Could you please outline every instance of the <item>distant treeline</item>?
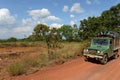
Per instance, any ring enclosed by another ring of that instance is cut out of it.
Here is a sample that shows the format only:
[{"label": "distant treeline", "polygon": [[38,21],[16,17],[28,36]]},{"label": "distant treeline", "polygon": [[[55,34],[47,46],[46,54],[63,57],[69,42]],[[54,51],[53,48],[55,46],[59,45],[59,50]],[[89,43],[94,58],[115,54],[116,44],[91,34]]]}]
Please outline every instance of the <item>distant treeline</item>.
[{"label": "distant treeline", "polygon": [[[90,37],[95,37],[99,32],[104,31],[112,31],[119,32],[120,34],[120,3],[115,6],[111,7],[110,9],[103,12],[102,13],[101,15],[97,17],[93,16],[94,17],[89,17],[86,19],[80,21],[80,25],[79,27],[75,24],[72,26],[68,25],[64,25],[60,27],[62,28],[50,28],[49,26],[42,24],[38,24],[34,29],[32,35],[31,34],[28,38],[20,39],[21,41],[25,40],[30,41],[45,41],[50,40],[47,42],[52,42],[52,40],[57,41],[70,41],[68,42],[75,41],[82,41],[88,39],[92,38]],[[12,37],[6,40],[0,40],[3,41],[17,41],[19,40],[13,37]]]}]

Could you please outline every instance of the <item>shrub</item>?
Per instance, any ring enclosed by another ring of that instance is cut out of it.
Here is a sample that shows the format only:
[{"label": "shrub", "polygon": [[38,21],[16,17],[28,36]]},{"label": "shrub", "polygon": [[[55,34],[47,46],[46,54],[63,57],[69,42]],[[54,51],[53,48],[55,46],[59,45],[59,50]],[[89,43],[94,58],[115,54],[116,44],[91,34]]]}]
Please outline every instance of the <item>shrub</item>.
[{"label": "shrub", "polygon": [[31,67],[37,67],[38,65],[37,58],[33,57],[28,58],[24,59],[22,63],[24,64],[27,69],[29,69]]},{"label": "shrub", "polygon": [[38,63],[39,61],[39,66],[42,67],[47,66],[49,64],[48,55],[46,54],[40,54],[39,59]]},{"label": "shrub", "polygon": [[73,43],[65,43],[64,48],[58,49],[60,48],[55,49],[57,48],[53,48],[49,49],[48,54],[44,53],[46,54],[42,54],[31,57],[29,57],[25,59],[20,62],[15,63],[8,67],[8,72],[12,75],[14,76],[19,75],[26,73],[31,73],[37,69],[37,70],[45,66],[47,66],[51,64],[62,64],[68,60],[75,58],[82,55],[83,48],[87,47],[89,43],[89,41],[85,41],[81,43],[71,42]]},{"label": "shrub", "polygon": [[25,64],[23,64],[19,62],[18,62],[14,64],[13,64],[10,66],[9,66],[7,70],[10,74],[10,75],[15,76],[23,74],[26,72],[24,65]]},{"label": "shrub", "polygon": [[56,51],[49,50],[48,55],[49,60],[53,60],[57,58],[57,53],[54,52]]},{"label": "shrub", "polygon": [[17,38],[13,37],[10,38],[6,41],[13,42],[17,41]]}]

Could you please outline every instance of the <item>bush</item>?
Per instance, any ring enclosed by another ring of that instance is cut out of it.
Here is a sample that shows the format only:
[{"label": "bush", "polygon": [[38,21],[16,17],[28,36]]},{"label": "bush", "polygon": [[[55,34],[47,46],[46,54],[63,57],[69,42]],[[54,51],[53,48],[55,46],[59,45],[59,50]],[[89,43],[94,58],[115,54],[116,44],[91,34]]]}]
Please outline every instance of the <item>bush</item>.
[{"label": "bush", "polygon": [[10,74],[10,75],[15,76],[23,74],[26,72],[24,64],[23,64],[19,62],[18,62],[14,64],[12,64],[12,65],[7,68],[9,69],[7,69]]},{"label": "bush", "polygon": [[42,67],[47,66],[49,64],[48,55],[46,54],[40,54],[39,59],[39,66]]},{"label": "bush", "polygon": [[22,63],[24,64],[27,69],[29,69],[31,67],[37,67],[39,64],[36,57],[30,57],[32,58],[28,58],[24,59]]},{"label": "bush", "polygon": [[[58,49],[60,48],[54,49],[56,48],[49,49],[48,54],[42,54],[31,57],[29,57],[25,59],[20,62],[13,64],[10,66],[9,65],[8,71],[10,74],[14,76],[19,75],[26,73],[28,73],[28,74],[40,69],[40,68],[44,68],[42,67],[47,66],[51,64],[62,64],[68,60],[75,58],[82,55],[83,48],[87,47],[89,43],[89,41],[85,41],[81,43],[71,42],[73,43],[65,43],[64,48]],[[72,45],[72,49],[71,47]]]},{"label": "bush", "polygon": [[13,37],[10,38],[6,41],[13,42],[17,41],[17,38]]},{"label": "bush", "polygon": [[53,60],[57,58],[57,53],[54,52],[56,51],[49,50],[48,55],[49,60]]}]

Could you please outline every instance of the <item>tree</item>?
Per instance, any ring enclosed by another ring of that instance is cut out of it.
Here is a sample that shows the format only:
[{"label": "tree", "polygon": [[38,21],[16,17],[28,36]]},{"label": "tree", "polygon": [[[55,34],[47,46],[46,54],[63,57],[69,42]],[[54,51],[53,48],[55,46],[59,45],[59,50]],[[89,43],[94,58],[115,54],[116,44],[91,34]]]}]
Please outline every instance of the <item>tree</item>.
[{"label": "tree", "polygon": [[61,47],[60,46],[60,42],[62,38],[61,37],[60,31],[58,29],[54,28],[50,29],[47,25],[42,24],[38,24],[34,29],[33,33],[30,37],[29,35],[29,39],[38,40],[46,42],[48,50],[48,53],[50,57],[53,53],[53,50],[51,49],[55,48],[53,49]]},{"label": "tree", "polygon": [[88,19],[86,19],[82,20],[80,26],[79,30],[79,34],[81,38],[81,39],[85,40],[83,39],[88,39],[97,35],[95,34],[99,32],[98,30],[99,26],[99,18],[97,17],[98,18],[94,17],[88,17]]},{"label": "tree", "polygon": [[95,37],[99,32],[104,31],[113,31],[120,32],[120,4],[117,5],[110,8],[110,9],[103,12],[102,12],[101,16],[97,17],[89,17],[86,19],[80,21],[81,24],[80,25],[79,32],[78,32],[81,39],[81,40],[90,39],[91,37]]},{"label": "tree", "polygon": [[42,24],[38,24],[34,29],[33,35],[36,40],[39,40],[44,41],[45,39],[46,34],[47,35],[49,31],[49,27],[46,25]]},{"label": "tree", "polygon": [[73,41],[74,36],[73,35],[73,28],[69,25],[63,25],[59,30],[61,33],[63,38],[67,41]]},{"label": "tree", "polygon": [[53,29],[50,29],[49,34],[46,35],[46,42],[48,46],[48,48],[56,48],[60,46],[59,42],[60,43],[62,39],[62,37],[59,30],[55,28],[51,28]]},{"label": "tree", "polygon": [[73,26],[73,41],[80,41],[80,38],[78,33],[79,31],[79,29],[75,23]]},{"label": "tree", "polygon": [[17,40],[17,38],[13,37],[9,37],[11,38],[7,39],[7,41],[12,42],[18,41]]}]

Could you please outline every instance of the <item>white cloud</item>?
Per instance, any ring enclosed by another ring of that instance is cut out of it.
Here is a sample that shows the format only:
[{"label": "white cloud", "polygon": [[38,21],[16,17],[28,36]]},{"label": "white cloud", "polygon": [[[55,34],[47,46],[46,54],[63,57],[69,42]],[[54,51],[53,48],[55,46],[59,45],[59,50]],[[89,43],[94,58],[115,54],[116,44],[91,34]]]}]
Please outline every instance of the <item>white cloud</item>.
[{"label": "white cloud", "polygon": [[61,19],[57,17],[53,16],[49,16],[45,18],[45,21],[54,21],[59,22]]},{"label": "white cloud", "polygon": [[74,22],[76,21],[70,21],[70,25],[72,26],[77,23]]},{"label": "white cloud", "polygon": [[7,28],[4,28],[0,29],[0,35],[4,35],[3,36],[7,33],[8,29]]},{"label": "white cloud", "polygon": [[69,7],[68,6],[64,6],[63,8],[63,12],[67,12],[69,9]]},{"label": "white cloud", "polygon": [[17,16],[16,15],[12,15],[9,10],[10,9],[3,8],[1,9],[0,10],[0,39],[6,39],[10,37],[23,38],[26,36],[28,36],[32,33],[34,28],[38,23],[47,24],[47,22],[51,22],[49,23],[53,22],[54,24],[51,24],[51,26],[59,28],[61,25],[56,23],[56,25],[54,22],[61,21],[61,19],[60,18],[53,15],[52,16],[49,10],[44,8],[42,9],[32,10],[28,11],[28,15],[30,15],[30,18],[25,18],[20,21],[18,21],[16,20]]},{"label": "white cloud", "polygon": [[100,4],[100,1],[98,0],[86,0],[86,4],[90,5],[91,4]]},{"label": "white cloud", "polygon": [[[35,20],[31,18],[26,18],[28,19],[23,19],[21,23],[21,26],[19,26],[14,29],[18,30],[15,32],[26,32],[33,31],[33,29],[39,22],[40,21],[35,21]],[[19,31],[19,29],[20,29],[20,30]],[[26,29],[26,30],[25,31],[25,29]]]},{"label": "white cloud", "polygon": [[91,3],[91,1],[90,0],[86,0],[86,3],[90,5]]},{"label": "white cloud", "polygon": [[33,29],[29,26],[24,26],[26,27],[18,27],[14,28],[14,31],[18,33],[27,32],[32,30]]},{"label": "white cloud", "polygon": [[72,18],[76,17],[75,16],[71,14],[70,17]]},{"label": "white cloud", "polygon": [[50,11],[48,9],[42,8],[44,9],[40,9],[28,11],[29,15],[36,21],[39,22],[37,21],[44,23],[51,21],[55,21],[56,22],[61,20],[61,19],[55,16],[51,15]]},{"label": "white cloud", "polygon": [[1,8],[3,9],[0,9],[0,25],[7,26],[13,24],[15,24],[15,16],[13,16],[11,15],[9,10],[5,8]]},{"label": "white cloud", "polygon": [[48,9],[42,8],[44,9],[39,10],[41,9],[28,11],[29,15],[33,17],[34,19],[39,18],[44,18],[50,16],[50,11],[49,13]]},{"label": "white cloud", "polygon": [[[46,9],[42,9],[40,10],[33,10],[29,11],[29,16],[30,14],[31,18],[27,18],[22,20],[21,23],[21,25],[17,27],[16,26],[13,30],[15,31],[13,32],[17,34],[21,33],[21,36],[24,35],[29,36],[33,31],[34,27],[38,24],[43,23],[41,24],[46,24],[46,22],[54,21],[57,22],[55,21],[60,21],[61,19],[57,17],[50,14],[50,13],[51,12]],[[24,37],[26,36],[22,36]]]},{"label": "white cloud", "polygon": [[83,13],[84,11],[82,7],[81,8],[80,3],[74,3],[70,10],[70,12],[75,13]]},{"label": "white cloud", "polygon": [[59,28],[64,25],[62,24],[60,24],[54,23],[50,25],[50,28]]},{"label": "white cloud", "polygon": [[8,11],[10,10],[6,8],[2,8],[1,10],[0,8],[0,39],[6,39],[10,37],[23,38],[24,36],[23,37],[24,34],[29,35],[33,30],[35,24],[35,20],[34,22],[32,18],[24,19],[21,21],[20,22],[16,21],[16,19],[17,15],[11,15],[10,11]]},{"label": "white cloud", "polygon": [[28,19],[23,19],[22,22],[23,25],[28,25],[29,24],[30,25],[34,23],[34,21],[30,18],[26,18]]}]

